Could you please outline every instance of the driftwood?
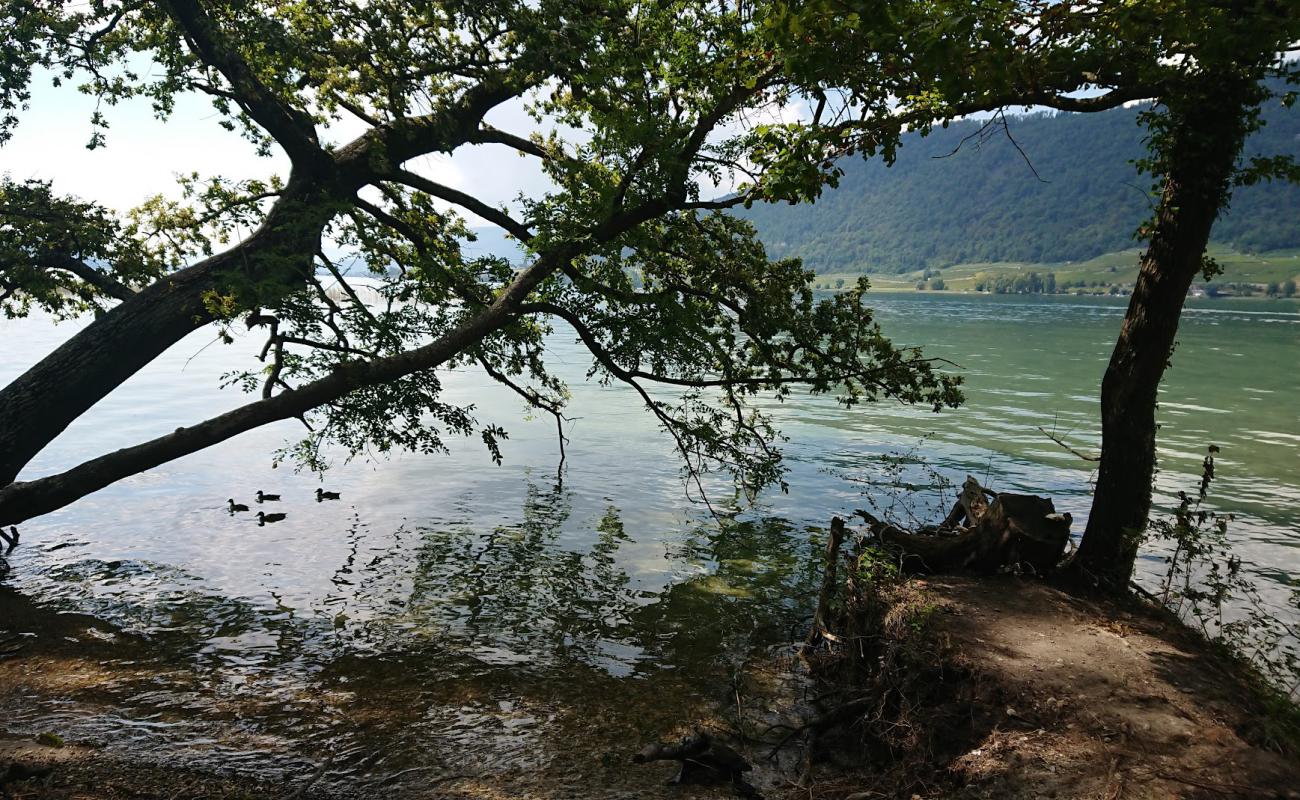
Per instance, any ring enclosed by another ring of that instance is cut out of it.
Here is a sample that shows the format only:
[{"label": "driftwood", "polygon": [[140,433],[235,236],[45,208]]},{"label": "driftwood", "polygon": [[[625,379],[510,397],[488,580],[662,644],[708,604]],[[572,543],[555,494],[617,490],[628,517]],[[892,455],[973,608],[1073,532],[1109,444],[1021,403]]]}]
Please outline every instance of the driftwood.
[{"label": "driftwood", "polygon": [[948,515],[939,527],[943,529],[953,530],[962,525],[973,525],[987,512],[989,503],[988,499],[997,499],[997,493],[982,487],[975,478],[968,476],[963,486],[963,490]]},{"label": "driftwood", "polygon": [[1069,540],[1070,514],[1057,514],[1051,499],[1038,496],[991,492],[968,476],[961,496],[936,532],[949,535],[931,535],[912,533],[878,519],[863,510],[855,512],[866,520],[873,536],[882,545],[899,553],[907,571],[928,573],[960,571],[993,572],[1006,568],[1023,569],[1038,574],[1049,573],[1059,563]]}]

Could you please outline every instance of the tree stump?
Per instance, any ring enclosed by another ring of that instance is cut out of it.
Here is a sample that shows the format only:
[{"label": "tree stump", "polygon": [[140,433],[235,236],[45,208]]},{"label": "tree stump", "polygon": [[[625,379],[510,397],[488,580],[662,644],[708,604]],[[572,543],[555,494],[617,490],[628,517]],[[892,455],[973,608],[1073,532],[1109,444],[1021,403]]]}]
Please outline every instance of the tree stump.
[{"label": "tree stump", "polygon": [[[923,573],[967,571],[990,573],[1005,569],[1021,569],[1040,575],[1051,572],[1061,560],[1069,539],[1071,515],[1056,513],[1052,500],[1040,496],[990,492],[968,476],[961,498],[937,530],[958,532],[954,535],[929,535],[912,533],[882,521],[863,511],[856,512],[866,520],[875,538],[883,545],[899,553],[905,570]],[[986,495],[993,498],[991,504],[985,500]],[[963,519],[968,527],[959,527]]]}]

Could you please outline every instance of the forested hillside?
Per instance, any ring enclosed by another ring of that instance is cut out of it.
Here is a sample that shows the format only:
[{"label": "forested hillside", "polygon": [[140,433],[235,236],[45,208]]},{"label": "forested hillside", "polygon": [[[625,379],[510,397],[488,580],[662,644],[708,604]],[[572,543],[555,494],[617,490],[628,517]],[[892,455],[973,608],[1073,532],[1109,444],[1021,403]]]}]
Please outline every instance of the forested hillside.
[{"label": "forested hillside", "polygon": [[[741,213],[755,224],[773,257],[799,256],[817,272],[897,272],[962,263],[1001,261],[1047,263],[1082,260],[1134,246],[1133,232],[1149,213],[1151,178],[1139,174],[1132,162],[1143,154],[1143,129],[1137,124],[1137,108],[1125,108],[1098,114],[1038,114],[1008,117],[1011,141],[999,126],[980,133],[982,122],[959,122],[926,137],[910,136],[893,168],[855,158],[844,159],[842,184],[811,206],[759,205]],[[1239,251],[1252,252],[1300,246],[1300,187],[1274,184],[1240,188],[1217,224],[1214,239]],[[1300,111],[1283,109],[1276,104],[1264,114],[1268,124],[1252,137],[1249,152],[1300,155]]]}]

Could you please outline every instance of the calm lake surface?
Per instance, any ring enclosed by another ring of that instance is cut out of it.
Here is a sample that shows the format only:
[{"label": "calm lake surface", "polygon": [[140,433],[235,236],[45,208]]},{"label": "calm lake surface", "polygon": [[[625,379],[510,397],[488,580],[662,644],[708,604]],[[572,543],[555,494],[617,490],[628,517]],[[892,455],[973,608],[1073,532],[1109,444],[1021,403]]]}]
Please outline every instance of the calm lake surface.
[{"label": "calm lake surface", "polygon": [[[292,775],[308,774],[324,747],[338,758],[329,775],[340,781],[380,774],[388,787],[405,768],[456,768],[468,744],[491,769],[532,769],[539,757],[533,743],[562,731],[565,719],[657,707],[628,729],[650,737],[656,724],[714,693],[749,655],[787,639],[804,614],[818,573],[810,555],[830,516],[910,497],[914,515],[929,518],[941,497],[919,459],[958,485],[967,473],[996,489],[1049,494],[1083,531],[1092,468],[1036,431],[1042,425],[1085,452],[1097,449],[1097,390],[1123,315],[1123,299],[881,293],[874,300],[887,335],[958,363],[967,383],[967,406],[942,414],[885,403],[845,410],[828,398],[795,397],[774,410],[788,440],[790,493],[771,492],[724,526],[688,499],[671,446],[630,392],[583,381],[588,359],[563,329],[551,340],[551,365],[573,383],[568,459],[558,481],[556,436],[550,419],[525,421],[519,398],[472,373],[447,375],[448,397],[477,405],[477,419],[509,430],[500,467],[477,441],[454,441],[451,454],[340,464],[323,479],[343,500],[317,504],[315,477],[271,466],[271,452],[301,433],[296,422],[265,428],[120,483],[24,527],[8,584],[53,607],[90,613],[110,625],[151,638],[188,676],[182,684],[149,690],[123,684],[91,709],[33,701],[1,723],[18,732],[50,729],[111,747],[133,742],[234,768]],[[1248,564],[1277,588],[1300,573],[1300,308],[1290,302],[1213,301],[1188,308],[1161,401],[1159,504],[1195,487],[1207,444],[1222,448],[1211,503],[1236,515],[1230,530]],[[218,391],[219,375],[248,363],[261,343],[251,336],[225,347],[200,331],[171,350],[70,428],[23,475],[32,478],[194,422],[245,401],[236,390]],[[0,382],[7,381],[55,347],[72,329],[36,319],[0,322]],[[228,515],[226,497],[251,504],[257,489],[282,494],[286,521],[260,528],[249,514]],[[216,710],[256,700],[256,713],[234,717]],[[919,495],[891,493],[888,484],[899,479],[919,485]],[[1161,563],[1152,555],[1141,565],[1148,579]],[[888,470],[890,454],[903,454],[901,472]]]}]

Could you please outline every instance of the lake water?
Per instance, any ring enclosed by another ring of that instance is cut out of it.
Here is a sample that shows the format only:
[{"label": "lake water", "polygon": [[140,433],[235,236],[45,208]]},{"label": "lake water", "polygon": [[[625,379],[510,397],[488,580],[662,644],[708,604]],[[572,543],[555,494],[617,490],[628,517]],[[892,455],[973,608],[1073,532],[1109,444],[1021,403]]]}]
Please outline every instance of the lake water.
[{"label": "lake water", "polygon": [[[55,706],[38,699],[9,712],[10,730],[58,729],[74,738],[116,747],[125,739],[235,768],[305,775],[324,747],[338,756],[330,775],[352,781],[432,765],[453,770],[468,745],[494,770],[532,770],[540,757],[535,745],[579,719],[607,719],[600,735],[646,736],[726,689],[727,677],[762,647],[786,640],[805,613],[817,575],[814,546],[831,516],[876,503],[929,516],[938,497],[917,458],[957,484],[969,473],[993,488],[1051,495],[1083,531],[1092,467],[1036,431],[1042,425],[1084,452],[1097,449],[1097,392],[1125,308],[1122,299],[881,294],[874,300],[887,335],[958,363],[967,383],[967,406],[942,414],[886,403],[845,410],[828,398],[794,397],[773,411],[787,436],[790,492],[769,492],[734,521],[721,525],[688,498],[671,445],[629,391],[582,381],[589,360],[563,330],[550,343],[551,365],[573,381],[568,457],[561,474],[551,420],[525,420],[519,398],[472,373],[446,375],[448,397],[476,404],[479,421],[502,424],[510,433],[499,467],[477,441],[454,442],[452,454],[339,464],[323,481],[342,501],[315,503],[316,477],[271,466],[270,452],[300,433],[296,422],[268,427],[130,479],[25,525],[9,584],[40,601],[145,635],[186,678],[150,691],[125,680],[90,707]],[[1276,587],[1300,575],[1300,311],[1289,302],[1215,301],[1188,308],[1161,398],[1159,504],[1196,485],[1207,444],[1222,448],[1211,503],[1236,515],[1230,531],[1249,566]],[[246,364],[261,343],[250,337],[226,347],[200,331],[172,349],[75,424],[23,476],[38,476],[197,421],[244,401],[242,394],[217,389],[220,374]],[[31,319],[0,322],[0,383],[15,376],[66,337],[68,329]],[[257,489],[282,494],[286,521],[260,528],[251,516],[226,513],[226,497],[250,504]],[[157,727],[148,721],[187,711],[188,721]],[[890,481],[917,483],[920,493],[890,493]],[[902,454],[902,472],[888,470],[890,454]],[[1161,564],[1149,556],[1140,568],[1149,577]],[[234,720],[223,708],[250,703]]]}]

